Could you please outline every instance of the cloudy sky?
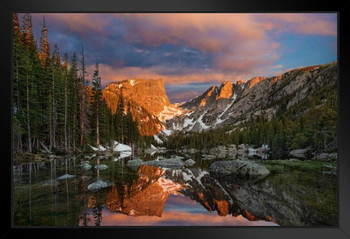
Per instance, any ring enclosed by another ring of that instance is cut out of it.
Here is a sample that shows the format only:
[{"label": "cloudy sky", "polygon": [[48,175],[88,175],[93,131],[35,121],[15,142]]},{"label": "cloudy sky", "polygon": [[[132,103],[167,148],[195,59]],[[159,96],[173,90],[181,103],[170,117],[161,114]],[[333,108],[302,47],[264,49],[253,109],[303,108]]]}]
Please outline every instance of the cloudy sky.
[{"label": "cloudy sky", "polygon": [[100,71],[104,87],[110,82],[133,78],[147,79],[152,78],[163,78],[169,98],[172,103],[188,100],[202,93],[213,84],[218,85],[225,80],[233,82],[240,80],[245,81],[255,76],[269,76],[281,74],[289,69],[305,66],[328,63],[337,59],[337,15],[329,13],[315,13],[311,14],[299,13],[278,13],[245,14],[227,13],[217,14],[209,13],[205,14],[189,13],[184,14],[174,13],[147,13],[143,14],[129,13],[108,14],[104,13],[36,13],[32,15],[34,32],[38,43],[40,39],[42,20],[45,16],[51,50],[56,42],[59,47],[61,54],[67,52],[70,58],[75,51],[79,56],[83,42],[86,55],[89,76],[92,77],[94,67],[96,62],[100,62]]}]

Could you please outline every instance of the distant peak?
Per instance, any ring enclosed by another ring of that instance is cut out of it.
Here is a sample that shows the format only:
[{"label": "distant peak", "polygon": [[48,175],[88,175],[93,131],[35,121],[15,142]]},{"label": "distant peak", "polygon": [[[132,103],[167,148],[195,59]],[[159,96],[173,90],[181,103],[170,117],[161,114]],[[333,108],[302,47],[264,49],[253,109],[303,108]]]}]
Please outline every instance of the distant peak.
[{"label": "distant peak", "polygon": [[265,77],[263,77],[259,76],[261,77],[256,76],[258,77],[253,77],[252,79],[247,82],[249,88],[253,87],[253,86],[263,80],[268,79]]},{"label": "distant peak", "polygon": [[230,98],[232,95],[232,90],[233,84],[232,86],[231,82],[227,81],[223,81],[220,87],[220,91],[216,98],[217,100],[223,98]]},{"label": "distant peak", "polygon": [[213,93],[213,92],[216,88],[215,84],[214,86],[213,84],[204,94],[204,96],[200,103],[200,106],[202,106],[206,105],[206,101]]},{"label": "distant peak", "polygon": [[232,85],[231,82],[227,81],[223,81],[222,84],[223,85],[230,85],[228,84]]}]

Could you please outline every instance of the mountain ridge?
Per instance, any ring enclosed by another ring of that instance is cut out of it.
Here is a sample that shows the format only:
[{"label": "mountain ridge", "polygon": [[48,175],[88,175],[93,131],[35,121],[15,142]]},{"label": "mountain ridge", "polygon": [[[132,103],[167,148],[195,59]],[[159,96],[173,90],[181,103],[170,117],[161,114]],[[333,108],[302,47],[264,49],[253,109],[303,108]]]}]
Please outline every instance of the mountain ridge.
[{"label": "mountain ridge", "polygon": [[[171,104],[166,93],[163,80],[161,79],[129,79],[108,84],[102,91],[108,105],[113,113],[115,113],[119,99],[123,98],[125,102],[133,102],[134,107],[131,110],[134,120],[138,121],[139,125],[139,130],[142,135],[152,136],[158,134],[163,130],[191,132],[197,132],[227,126],[236,127],[241,123],[256,116],[264,114],[269,119],[273,118],[276,113],[280,108],[277,102],[286,97],[290,97],[287,108],[297,103],[305,97],[316,88],[322,87],[323,83],[330,80],[335,80],[337,74],[335,69],[338,63],[332,62],[321,65],[317,65],[293,69],[279,75],[268,77],[258,76],[244,82],[240,81],[234,82],[224,81],[218,86],[213,85],[206,90],[203,94],[197,96],[186,102]],[[330,75],[327,79],[327,74]]]}]

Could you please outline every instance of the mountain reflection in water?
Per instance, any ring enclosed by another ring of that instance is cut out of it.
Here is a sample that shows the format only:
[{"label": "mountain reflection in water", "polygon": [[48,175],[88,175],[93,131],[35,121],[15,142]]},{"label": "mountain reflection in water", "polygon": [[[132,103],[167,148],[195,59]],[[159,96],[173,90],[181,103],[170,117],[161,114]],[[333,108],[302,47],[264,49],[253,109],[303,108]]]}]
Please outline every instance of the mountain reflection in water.
[{"label": "mountain reflection in water", "polygon": [[[95,158],[88,160],[91,167],[86,167],[86,157],[70,157],[61,159],[54,159],[49,162],[30,163],[13,166],[13,193],[14,225],[27,226],[174,226],[189,226],[193,225],[204,226],[271,226],[275,225],[290,226],[333,225],[336,218],[336,176],[314,172],[307,172],[290,168],[278,173],[273,172],[266,178],[257,182],[247,182],[235,181],[231,182],[219,181],[210,176],[207,161],[199,162],[192,166],[174,169],[145,165],[134,168],[126,166],[127,159],[117,161],[107,158]],[[103,187],[92,190],[87,187],[98,180],[106,183]],[[100,169],[93,167],[99,164],[100,159],[102,164],[108,166]]]},{"label": "mountain reflection in water", "polygon": [[[102,209],[101,215],[103,219],[100,225],[103,226],[177,226],[231,226],[270,226],[277,225],[272,222],[264,221],[250,221],[241,215],[234,217],[232,215],[224,216],[220,216],[215,212],[209,212],[202,207],[199,203],[184,196],[176,195],[169,195],[163,209],[162,216],[130,216],[120,213],[111,212],[108,208],[104,207]],[[93,227],[95,224],[92,213],[88,225]]]},{"label": "mountain reflection in water", "polygon": [[[229,205],[228,201],[220,201],[213,199],[213,201],[217,206],[218,213],[212,211],[207,201],[203,203],[209,208],[204,208],[201,204],[181,194],[180,191],[189,187],[181,183],[176,182],[164,177],[166,171],[157,167],[145,165],[141,165],[138,170],[138,179],[134,180],[129,188],[125,183],[118,191],[116,184],[112,186],[110,192],[108,193],[103,207],[100,207],[96,214],[96,204],[89,205],[84,215],[88,218],[81,219],[79,225],[96,225],[96,221],[100,226],[153,225],[168,225],[179,226],[204,225],[277,225],[271,222],[261,221],[250,221],[242,216],[236,217],[222,217],[228,215]],[[203,194],[199,192],[199,199],[203,201]],[[175,176],[175,173],[170,174]]]}]

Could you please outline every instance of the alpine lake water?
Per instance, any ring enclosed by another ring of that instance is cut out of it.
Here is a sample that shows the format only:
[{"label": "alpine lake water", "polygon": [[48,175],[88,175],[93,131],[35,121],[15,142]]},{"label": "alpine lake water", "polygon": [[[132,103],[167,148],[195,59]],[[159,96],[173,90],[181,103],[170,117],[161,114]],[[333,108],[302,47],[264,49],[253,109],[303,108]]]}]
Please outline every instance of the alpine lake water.
[{"label": "alpine lake water", "polygon": [[70,156],[37,162],[18,164],[13,166],[13,217],[15,226],[50,226],[61,227],[100,226],[308,226],[337,226],[337,177],[333,166],[324,162],[280,160],[252,159],[270,170],[270,175],[256,182],[220,182],[210,177],[209,166],[213,162],[226,159],[217,159],[204,160],[201,154],[183,155],[171,152],[161,155],[144,155],[140,157],[145,161],[153,160],[160,156],[169,158],[175,155],[189,157],[197,161],[193,165],[174,169],[144,165],[137,168],[128,166],[127,162],[131,157],[115,161],[115,157],[108,157],[89,155]]}]

